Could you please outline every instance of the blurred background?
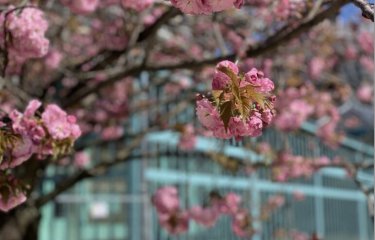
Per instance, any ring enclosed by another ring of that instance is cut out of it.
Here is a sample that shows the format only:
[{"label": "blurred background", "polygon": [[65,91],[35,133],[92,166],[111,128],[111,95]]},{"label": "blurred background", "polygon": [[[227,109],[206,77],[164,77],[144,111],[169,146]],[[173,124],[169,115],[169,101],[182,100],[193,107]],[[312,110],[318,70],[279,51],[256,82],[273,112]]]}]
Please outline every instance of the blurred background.
[{"label": "blurred background", "polygon": [[[180,102],[188,99],[189,106],[167,120],[167,125],[175,127],[147,132],[144,142],[129,155],[126,160],[101,176],[82,181],[43,207],[39,231],[39,240],[150,240],[159,239],[224,240],[239,239],[231,231],[229,218],[222,217],[214,227],[207,229],[191,223],[188,233],[173,237],[160,227],[155,210],[150,201],[152,194],[161,186],[170,185],[177,186],[184,208],[207,201],[207,197],[214,192],[235,192],[242,196],[244,207],[248,207],[253,217],[262,214],[262,204],[268,201],[270,196],[276,195],[284,197],[285,203],[268,217],[266,221],[255,221],[253,225],[259,229],[250,240],[291,239],[284,233],[294,231],[306,233],[314,240],[373,240],[373,195],[372,191],[374,178],[373,169],[374,147],[373,74],[373,52],[364,54],[366,61],[358,55],[351,55],[350,48],[361,49],[358,37],[363,33],[366,42],[373,43],[373,26],[360,16],[360,11],[352,5],[346,5],[338,17],[322,23],[316,27],[312,33],[304,35],[296,41],[282,45],[277,58],[270,55],[250,60],[249,65],[267,68],[267,59],[272,59],[273,63],[268,72],[278,89],[299,88],[307,78],[315,85],[317,90],[330,93],[341,116],[336,131],[346,135],[337,143],[317,136],[317,129],[332,119],[325,117],[313,117],[305,119],[298,130],[282,131],[273,125],[264,129],[262,136],[255,138],[245,138],[240,141],[230,140],[220,140],[197,134],[193,150],[181,150],[179,126],[191,122],[196,129],[202,128],[196,117],[194,100],[190,101],[192,92],[204,92],[210,89],[210,80],[198,81],[194,78],[203,78],[204,74],[184,75],[162,70],[151,72],[145,71],[134,81],[126,82],[126,88],[140,94],[132,94],[127,100],[128,107],[134,106],[149,99],[153,100],[153,107],[131,113],[127,121],[118,125],[125,134],[117,140],[101,146],[85,148],[84,151],[91,159],[86,168],[115,158],[133,138],[153,125],[155,121],[178,107]],[[292,154],[310,158],[325,156],[331,159],[340,158],[365,166],[354,173],[355,182],[345,168],[329,167],[322,168],[311,177],[290,179],[286,182],[274,181],[272,170],[266,168],[255,170],[238,168],[241,161],[253,163],[267,159],[267,152],[258,151],[261,143],[267,143],[272,150],[280,151],[287,147]],[[39,193],[47,193],[74,172],[73,165],[49,165],[38,189]],[[159,30],[157,39],[164,41],[170,37],[170,30],[166,27]],[[233,41],[226,44],[228,52],[234,51],[237,44]],[[322,69],[317,71],[320,79],[314,81],[313,67]],[[194,83],[194,90],[182,87],[183,83]],[[254,24],[258,30],[264,28],[260,20]],[[216,47],[216,56],[224,55],[222,49]],[[87,141],[94,136],[87,134],[80,143]],[[310,100],[322,104],[326,104],[322,99],[317,98]],[[336,56],[334,64],[329,64],[332,54]],[[255,35],[254,39],[262,39],[263,34]],[[170,47],[168,54],[173,55],[174,48]],[[116,91],[109,90],[110,95]]]},{"label": "blurred background", "polygon": [[[58,196],[56,200],[43,207],[40,231],[40,240],[79,239],[85,240],[192,239],[237,239],[230,229],[230,219],[222,218],[212,229],[205,229],[193,224],[188,233],[177,237],[170,236],[160,227],[149,197],[159,186],[170,185],[177,185],[184,207],[203,200],[215,188],[223,193],[231,191],[241,195],[245,204],[255,215],[260,213],[261,203],[266,202],[269,196],[276,194],[285,196],[285,204],[270,217],[266,222],[258,223],[262,230],[250,239],[256,240],[261,239],[276,239],[275,232],[284,230],[296,230],[311,234],[315,233],[323,239],[332,240],[366,240],[373,239],[373,222],[369,213],[367,197],[347,175],[346,170],[328,167],[321,170],[311,178],[290,180],[286,183],[272,182],[269,170],[264,169],[251,173],[232,171],[225,162],[205,161],[206,153],[219,152],[227,156],[249,161],[255,161],[262,158],[260,154],[243,146],[266,141],[274,149],[280,149],[286,141],[294,154],[310,157],[317,157],[323,155],[330,157],[341,156],[356,162],[373,162],[373,105],[353,100],[343,116],[354,117],[361,122],[354,127],[347,128],[342,126],[347,136],[336,149],[328,148],[315,134],[317,121],[305,121],[297,132],[289,133],[281,132],[272,128],[266,129],[261,137],[253,139],[246,138],[239,142],[229,140],[220,141],[205,137],[198,137],[194,151],[181,151],[178,146],[179,133],[167,130],[148,134],[146,142],[130,156],[127,162],[117,166],[103,176],[81,182],[71,190]],[[140,101],[144,98],[156,99],[154,110],[132,115],[130,122],[124,126],[124,131],[140,132],[150,124],[150,116],[166,112],[187,96],[184,92],[180,92],[172,103],[162,104],[167,95],[164,86],[154,86],[145,93],[132,99],[132,102]],[[87,149],[93,163],[112,158],[129,139],[124,138],[121,144],[114,143],[102,148]],[[358,83],[357,79],[362,73],[356,62],[344,61],[340,70],[345,77],[345,81],[355,89]],[[56,182],[66,177],[68,170],[50,166],[40,191],[52,190]],[[198,127],[193,104],[176,117],[169,119],[171,125],[183,122],[193,122]],[[153,75],[143,74],[139,83],[132,86],[135,91],[150,84],[151,79],[167,76],[168,72],[160,72]],[[358,172],[358,180],[367,187],[371,187],[373,183],[373,173],[372,168]],[[346,24],[359,19],[348,19],[356,9],[352,6],[344,9],[341,19]],[[295,200],[296,192],[303,196],[303,200]],[[277,73],[273,73],[272,79],[277,79]]]}]

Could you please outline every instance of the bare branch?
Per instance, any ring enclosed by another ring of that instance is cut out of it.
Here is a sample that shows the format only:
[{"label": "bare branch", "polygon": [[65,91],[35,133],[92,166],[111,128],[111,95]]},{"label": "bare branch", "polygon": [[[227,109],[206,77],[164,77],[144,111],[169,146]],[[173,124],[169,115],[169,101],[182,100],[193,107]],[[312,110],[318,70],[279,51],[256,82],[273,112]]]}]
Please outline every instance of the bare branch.
[{"label": "bare branch", "polygon": [[362,16],[374,22],[374,4],[370,4],[368,1],[364,0],[351,0],[354,4],[362,10]]},{"label": "bare branch", "polygon": [[[82,89],[75,94],[66,99],[62,104],[63,107],[68,107],[89,95],[96,92],[102,88],[109,86],[126,77],[131,76],[135,76],[144,71],[152,72],[162,70],[190,69],[201,68],[207,65],[211,65],[223,60],[234,60],[236,56],[235,54],[231,54],[218,57],[206,59],[199,61],[195,61],[195,60],[178,63],[174,65],[154,66],[136,66],[125,70],[90,88],[87,87]],[[267,39],[267,40],[260,44],[255,46],[250,46],[246,52],[246,57],[255,57],[266,53],[276,49],[281,45],[291,40],[326,19],[336,15],[341,7],[346,4],[349,0],[338,0],[331,4],[331,6],[320,12],[312,19],[308,19],[304,21],[296,27],[290,29],[286,27],[281,29]]]},{"label": "bare branch", "polygon": [[[125,148],[117,152],[117,156],[114,160],[107,162],[103,162],[99,163],[90,169],[80,171],[71,176],[67,179],[56,186],[54,190],[47,194],[36,199],[34,203],[37,208],[41,207],[45,204],[54,199],[60,194],[65,191],[69,189],[82,180],[104,174],[108,169],[114,166],[132,159],[130,158],[132,151],[140,145],[144,139],[144,136],[151,131],[157,129],[157,125],[144,130],[135,137],[132,140]],[[164,115],[162,120],[168,120],[169,118],[174,116],[186,108],[189,104],[185,101],[178,104],[175,108],[166,115]]]}]

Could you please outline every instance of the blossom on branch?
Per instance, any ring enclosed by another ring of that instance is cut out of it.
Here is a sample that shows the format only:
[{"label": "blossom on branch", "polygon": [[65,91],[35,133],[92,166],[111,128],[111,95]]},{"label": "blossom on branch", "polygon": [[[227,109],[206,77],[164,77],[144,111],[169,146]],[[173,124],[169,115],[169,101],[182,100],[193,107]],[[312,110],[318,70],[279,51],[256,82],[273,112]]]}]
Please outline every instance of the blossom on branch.
[{"label": "blossom on branch", "polygon": [[42,11],[34,7],[17,8],[11,7],[6,11],[2,12],[0,15],[0,47],[8,51],[10,60],[13,60],[19,63],[22,63],[26,60],[32,58],[41,58],[47,54],[49,46],[49,40],[44,36],[48,28],[48,23],[45,19]]},{"label": "blossom on branch", "polygon": [[270,93],[274,88],[273,82],[264,76],[263,72],[259,71],[254,68],[245,74],[240,74],[237,65],[229,61],[224,61],[217,64],[212,83],[212,94],[213,102],[202,96],[198,96],[196,103],[197,104],[196,111],[199,120],[204,127],[212,131],[215,137],[226,139],[233,137],[240,139],[245,136],[250,136],[255,137],[261,135],[263,127],[270,124],[275,114],[273,110],[273,104],[275,97]]},{"label": "blossom on branch", "polygon": [[189,14],[210,14],[210,13],[223,11],[234,7],[239,8],[244,4],[244,0],[171,0],[171,2],[174,6],[178,8],[183,12]]},{"label": "blossom on branch", "polygon": [[1,176],[0,177],[0,211],[5,212],[7,212],[26,201],[25,189],[15,177],[11,175],[3,175]]}]

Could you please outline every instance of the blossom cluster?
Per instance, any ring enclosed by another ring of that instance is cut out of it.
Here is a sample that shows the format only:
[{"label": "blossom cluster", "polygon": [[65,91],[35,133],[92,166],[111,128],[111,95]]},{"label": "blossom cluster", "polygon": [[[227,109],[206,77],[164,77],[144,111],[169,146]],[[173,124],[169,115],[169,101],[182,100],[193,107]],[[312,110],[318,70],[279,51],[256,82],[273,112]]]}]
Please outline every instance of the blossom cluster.
[{"label": "blossom cluster", "polygon": [[183,12],[187,14],[210,14],[210,13],[223,11],[234,7],[239,8],[244,4],[244,0],[206,0],[208,1],[200,0],[171,0],[171,2],[174,6],[178,8]]},{"label": "blossom cluster", "polygon": [[[278,114],[274,121],[276,128],[283,131],[291,131],[296,130],[310,117],[320,118],[325,117],[329,118],[329,121],[325,122],[319,126],[316,133],[327,145],[333,148],[337,146],[343,139],[344,135],[336,130],[340,120],[341,119],[340,114],[337,108],[334,104],[331,94],[327,92],[319,92],[310,84],[306,84],[298,88],[290,87],[278,92],[278,100],[275,104]],[[315,100],[319,98],[319,102]]]},{"label": "blossom cluster", "polygon": [[100,1],[98,0],[61,0],[61,3],[67,6],[73,13],[80,14],[88,14],[93,12],[98,8]]},{"label": "blossom cluster", "polygon": [[[183,210],[180,206],[180,202],[177,189],[172,186],[164,186],[166,187],[159,188],[152,197],[152,202],[157,212],[159,221],[162,227],[172,234],[180,234],[186,232],[189,227],[189,220],[192,220],[199,225],[208,228],[213,227],[219,219],[221,215],[231,217],[232,220],[231,227],[234,234],[239,237],[248,237],[254,234],[256,230],[252,226],[252,219],[248,209],[246,209],[240,206],[242,201],[240,196],[235,193],[230,192],[223,196],[216,192],[211,192],[208,204],[204,206],[196,205],[187,210]],[[260,217],[261,220],[266,220],[272,213],[285,204],[285,198],[281,195],[273,195],[262,205]]]},{"label": "blossom cluster", "polygon": [[301,19],[302,17],[301,12],[306,9],[306,1],[300,0],[277,0],[279,1],[275,1],[276,5],[272,12],[273,12],[278,20],[287,20],[291,18],[297,19]]},{"label": "blossom cluster", "polygon": [[296,89],[298,88],[288,88],[278,93],[278,100],[275,105],[277,110],[278,110],[278,114],[275,119],[274,123],[277,129],[284,131],[290,131],[298,129],[302,124],[309,117],[313,114],[314,110],[313,103],[305,99],[308,90],[305,88]]},{"label": "blossom cluster", "polygon": [[98,8],[103,7],[104,7],[115,4],[120,4],[125,8],[132,9],[138,12],[142,11],[151,6],[154,2],[154,0],[60,0],[62,4],[63,4],[69,8],[72,12],[77,14],[86,15],[95,12]]},{"label": "blossom cluster", "polygon": [[137,11],[141,11],[149,7],[153,4],[154,0],[121,0],[122,5],[127,8],[133,9]]},{"label": "blossom cluster", "polygon": [[7,212],[10,210],[26,201],[26,195],[25,193],[26,187],[21,184],[20,183],[14,176],[10,175],[1,175],[0,178],[0,211]]},{"label": "blossom cluster", "polygon": [[34,58],[41,58],[47,54],[49,46],[49,40],[44,36],[48,28],[48,23],[45,19],[42,11],[34,7],[17,8],[11,7],[7,11],[0,12],[0,47],[8,52],[8,57],[11,65],[22,65],[27,59]]},{"label": "blossom cluster", "polygon": [[268,219],[272,213],[273,212],[278,209],[285,205],[285,203],[286,201],[284,196],[282,195],[271,195],[267,200],[265,204],[261,207],[260,218],[264,220]]},{"label": "blossom cluster", "polygon": [[270,124],[275,114],[273,110],[273,104],[275,100],[275,96],[271,95],[271,91],[275,88],[272,81],[264,76],[263,72],[259,71],[254,68],[244,74],[240,74],[237,65],[229,61],[224,61],[217,64],[212,83],[212,90],[213,102],[203,96],[198,96],[196,103],[196,110],[199,121],[206,128],[212,131],[214,136],[218,138],[228,139],[233,137],[239,139],[245,136],[250,136],[255,137],[261,135],[264,127]]},{"label": "blossom cluster", "polygon": [[80,120],[80,124],[83,134],[97,133],[104,140],[114,140],[124,136],[124,129],[123,120],[127,118],[129,113],[129,101],[128,97],[131,90],[132,78],[126,78],[116,83],[114,89],[110,88],[101,89],[100,94],[100,98],[89,107],[77,109],[74,113]]},{"label": "blossom cluster", "polygon": [[47,105],[41,115],[35,113],[41,107],[41,103],[35,99],[29,102],[23,114],[17,110],[13,110],[3,119],[8,119],[0,122],[3,127],[0,132],[3,138],[9,140],[4,142],[1,147],[3,158],[0,167],[2,170],[15,167],[21,164],[30,158],[33,154],[37,154],[41,158],[50,155],[59,155],[67,152],[77,138],[81,135],[81,131],[79,127],[76,123],[76,118],[68,114],[54,104]]},{"label": "blossom cluster", "polygon": [[316,158],[308,158],[298,155],[294,155],[289,152],[285,151],[279,153],[276,159],[272,164],[272,172],[273,178],[277,181],[284,182],[289,179],[303,177],[310,177],[318,170],[322,167],[326,166],[332,163],[331,159],[325,156],[323,156]]},{"label": "blossom cluster", "polygon": [[368,104],[372,102],[374,98],[374,92],[373,85],[371,85],[367,83],[362,83],[358,88],[356,92],[357,99],[364,103],[366,103]]},{"label": "blossom cluster", "polygon": [[179,142],[178,145],[180,149],[185,150],[190,150],[194,149],[195,145],[196,145],[197,139],[194,127],[192,124],[187,124],[180,129],[179,129],[181,133],[180,134]]},{"label": "blossom cluster", "polygon": [[[55,104],[48,104],[42,112],[38,111],[41,107],[42,103],[36,100],[31,100],[23,113],[13,109],[7,116],[4,116],[0,122],[0,134],[2,141],[0,144],[0,152],[1,156],[0,165],[0,170],[6,170],[14,168],[20,165],[31,158],[34,153],[41,159],[51,155],[55,156],[68,153],[71,149],[76,139],[82,134],[74,116],[68,114]],[[6,211],[23,202],[25,197],[22,192],[17,190],[19,183],[12,177],[0,179],[0,184],[9,185],[12,190],[8,190],[4,193],[5,190],[0,187],[0,209]]]},{"label": "blossom cluster", "polygon": [[188,210],[181,209],[180,202],[177,189],[172,186],[164,186],[166,187],[159,188],[152,197],[152,202],[158,214],[158,218],[161,225],[164,228],[171,234],[179,234],[187,231],[189,226],[189,221],[190,219],[194,221],[198,224],[205,227],[213,227],[221,215],[229,215],[232,219],[232,230],[237,236],[242,237],[250,236],[253,232],[251,221],[248,210],[240,207],[241,197],[234,193],[229,193],[223,197],[218,194],[211,194],[209,205],[205,207],[195,206]]}]

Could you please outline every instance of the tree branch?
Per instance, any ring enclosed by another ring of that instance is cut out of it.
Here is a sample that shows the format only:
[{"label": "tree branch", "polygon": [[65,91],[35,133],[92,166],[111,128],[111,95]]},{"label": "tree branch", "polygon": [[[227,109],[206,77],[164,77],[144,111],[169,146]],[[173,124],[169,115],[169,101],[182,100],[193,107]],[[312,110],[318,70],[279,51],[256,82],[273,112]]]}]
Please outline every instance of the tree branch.
[{"label": "tree branch", "polygon": [[374,4],[370,4],[368,1],[364,0],[351,0],[354,4],[362,10],[362,16],[374,22]]},{"label": "tree branch", "polygon": [[[234,60],[236,56],[235,54],[230,54],[222,56],[206,59],[199,61],[195,61],[195,60],[178,63],[174,65],[148,66],[136,66],[134,67],[115,74],[105,81],[101,82],[90,88],[84,88],[80,91],[66,99],[62,104],[63,107],[68,107],[89,95],[96,92],[102,88],[109,86],[126,77],[131,76],[135,76],[139,74],[143,71],[153,72],[163,70],[190,69],[201,68],[207,65],[212,65],[223,60]],[[314,18],[305,20],[301,24],[294,28],[290,28],[284,27],[271,36],[264,42],[255,46],[250,46],[246,52],[246,57],[255,57],[266,53],[276,49],[281,45],[296,37],[326,19],[336,15],[341,7],[346,4],[349,0],[338,0],[333,3],[327,8],[314,16]]]},{"label": "tree branch", "polygon": [[[35,206],[38,208],[42,207],[43,205],[56,198],[60,193],[64,192],[72,187],[77,183],[84,179],[94,177],[103,174],[110,168],[118,164],[131,160],[130,156],[133,150],[139,146],[142,142],[146,134],[153,130],[157,130],[157,125],[146,129],[139,133],[125,148],[117,152],[116,159],[112,161],[99,163],[90,169],[80,171],[71,176],[67,179],[56,186],[55,189],[45,195],[40,197],[34,201]],[[166,115],[164,115],[161,121],[166,120],[176,115],[190,105],[185,101],[178,104],[175,108]],[[120,140],[123,141],[123,139]]]}]

